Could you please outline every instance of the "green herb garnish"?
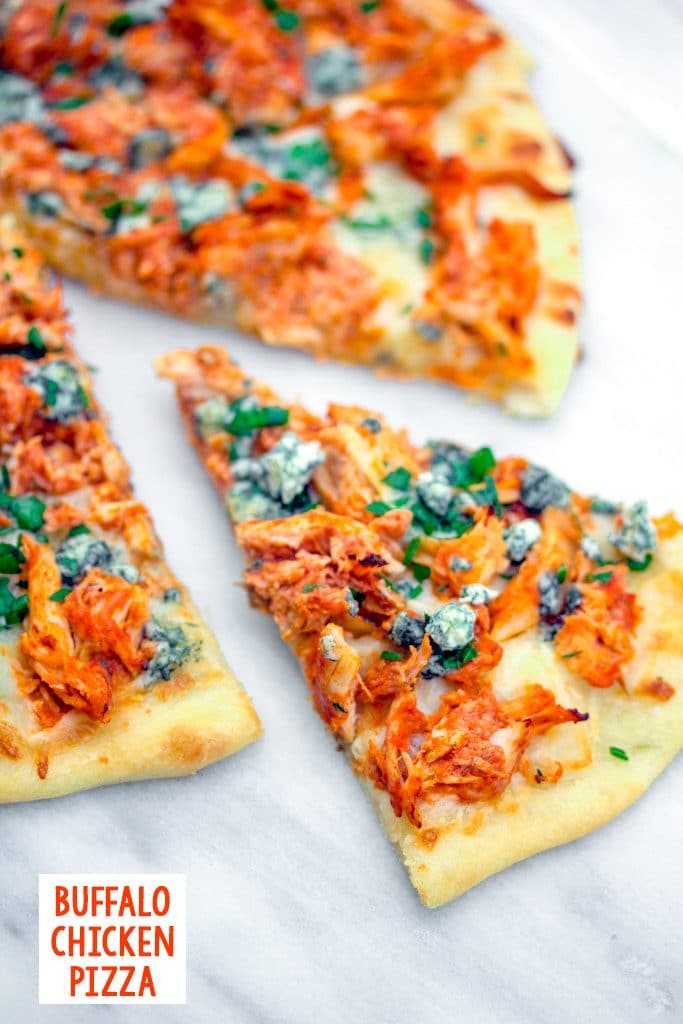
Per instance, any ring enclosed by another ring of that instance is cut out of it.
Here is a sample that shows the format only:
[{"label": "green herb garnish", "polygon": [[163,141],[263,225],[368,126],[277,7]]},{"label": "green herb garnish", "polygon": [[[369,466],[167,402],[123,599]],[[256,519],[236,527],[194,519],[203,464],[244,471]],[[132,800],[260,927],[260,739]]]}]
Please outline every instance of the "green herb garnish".
[{"label": "green herb garnish", "polygon": [[60,2],[57,7],[53,19],[51,27],[51,36],[55,36],[59,32],[67,7],[67,2]]},{"label": "green herb garnish", "polygon": [[57,100],[51,104],[52,109],[61,110],[67,110],[76,109],[86,104],[91,101],[92,97],[84,95],[79,95],[77,96],[67,97],[61,100]]},{"label": "green herb garnish", "polygon": [[382,650],[380,657],[386,661],[390,661],[394,662],[402,660],[402,655],[397,652],[389,650]]},{"label": "green herb garnish", "polygon": [[[9,509],[19,528],[32,531],[38,530],[43,525],[46,506],[44,502],[31,494],[17,497],[12,497]],[[2,496],[0,496],[0,504],[2,504]]]},{"label": "green herb garnish", "polygon": [[345,714],[347,713],[347,710],[340,704],[336,702],[332,702],[332,707],[339,712]]},{"label": "green herb garnish", "polygon": [[453,654],[442,660],[443,664],[449,671],[458,669],[476,658],[478,653],[474,643],[469,643]]},{"label": "green herb garnish", "polygon": [[646,570],[652,562],[652,554],[650,553],[641,561],[631,559],[627,559],[627,563],[628,567],[631,571],[638,572]]},{"label": "green herb garnish", "polygon": [[281,9],[276,10],[274,15],[277,26],[283,31],[287,32],[292,31],[298,27],[300,23],[300,19],[299,15],[292,11]]},{"label": "green herb garnish", "polygon": [[227,427],[228,432],[236,436],[247,436],[256,430],[264,427],[286,425],[289,419],[289,410],[276,406],[267,406],[254,409],[237,409]]},{"label": "green herb garnish", "polygon": [[366,506],[366,511],[367,511],[376,516],[380,516],[391,510],[391,506],[385,502],[377,500],[372,502]]},{"label": "green herb garnish", "polygon": [[621,760],[628,761],[629,757],[628,755],[622,748],[614,746],[610,746],[609,749],[610,754],[616,758]]},{"label": "green herb garnish", "polygon": [[413,561],[411,565],[411,569],[415,578],[418,582],[422,582],[430,577],[431,573],[431,568],[425,564]]},{"label": "green herb garnish", "polygon": [[50,601],[60,603],[64,601],[67,596],[71,593],[71,588],[67,587],[61,587],[48,597]]},{"label": "green herb garnish", "polygon": [[607,570],[588,574],[584,578],[586,582],[595,582],[606,583],[610,581],[613,574],[611,570]]},{"label": "green herb garnish", "polygon": [[21,622],[28,612],[29,604],[27,595],[15,596],[9,588],[8,580],[4,578],[0,580],[0,628],[8,628]]},{"label": "green herb garnish", "polygon": [[403,558],[403,565],[409,566],[418,550],[421,543],[421,537],[414,537],[409,543],[405,551]]},{"label": "green herb garnish", "polygon": [[117,198],[117,199],[101,208],[101,212],[105,218],[113,222],[123,215],[129,215],[136,216],[146,211],[148,203],[144,201],[124,198]]},{"label": "green herb garnish", "polygon": [[410,483],[410,472],[404,467],[398,467],[383,478],[383,482],[396,489],[401,490],[407,490]]},{"label": "green herb garnish", "polygon": [[19,547],[5,542],[0,543],[0,573],[7,574],[17,573],[26,559]]},{"label": "green herb garnish", "polygon": [[33,324],[29,329],[27,336],[28,344],[34,349],[36,353],[42,354],[46,352],[47,348],[46,344],[39,329]]},{"label": "green herb garnish", "polygon": [[556,578],[560,584],[564,583],[567,577],[568,570],[566,565],[562,565],[556,572]]},{"label": "green herb garnish", "polygon": [[89,534],[91,532],[89,528],[85,523],[81,523],[74,526],[70,529],[67,535],[69,538],[85,534]]},{"label": "green herb garnish", "polygon": [[431,263],[433,258],[435,247],[434,242],[428,238],[424,238],[420,241],[419,248],[419,255],[422,262],[427,265]]},{"label": "green herb garnish", "polygon": [[109,23],[107,27],[107,33],[111,36],[116,38],[121,36],[134,25],[135,21],[134,17],[128,13],[121,13],[113,18]]},{"label": "green herb garnish", "polygon": [[491,469],[495,467],[496,461],[491,448],[486,446],[479,449],[472,454],[468,460],[468,468],[473,482],[482,482]]}]

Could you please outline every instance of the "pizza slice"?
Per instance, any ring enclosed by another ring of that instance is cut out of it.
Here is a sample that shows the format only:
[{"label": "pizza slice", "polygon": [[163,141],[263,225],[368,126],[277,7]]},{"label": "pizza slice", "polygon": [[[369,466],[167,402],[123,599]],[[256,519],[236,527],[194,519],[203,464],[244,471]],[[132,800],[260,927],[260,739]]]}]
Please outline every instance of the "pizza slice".
[{"label": "pizza slice", "polygon": [[577,355],[578,278],[577,231],[571,202],[571,162],[543,120],[527,86],[529,61],[512,39],[468,0],[382,0],[381,4],[328,0],[292,0],[284,6],[253,0],[175,0],[167,5],[26,0],[9,4],[0,56],[0,200],[20,219],[56,267],[114,296],[161,307],[178,315],[243,329],[270,344],[303,348],[316,356],[370,364],[383,373],[427,377],[482,393],[516,414],[547,415],[557,408]]},{"label": "pizza slice", "polygon": [[127,465],[108,435],[87,370],[74,353],[60,288],[50,281],[41,260],[5,216],[0,223],[0,803],[36,799],[119,781],[188,774],[237,750],[260,734],[259,722],[246,695],[228,667],[214,639],[185,590],[167,566],[148,511],[132,492]]},{"label": "pizza slice", "polygon": [[611,819],[639,797],[680,748],[683,738],[683,529],[671,514],[652,520],[644,501],[628,506],[581,496],[545,469],[516,457],[496,458],[487,447],[471,452],[447,440],[417,446],[378,415],[354,406],[331,405],[323,418],[312,415],[299,404],[284,404],[269,388],[248,378],[218,346],[170,353],[158,360],[159,373],[174,381],[189,434],[228,508],[248,565],[244,577],[253,606],[270,613],[300,661],[316,710],[346,753],[427,906],[449,901],[487,876],[529,855],[583,835]]}]

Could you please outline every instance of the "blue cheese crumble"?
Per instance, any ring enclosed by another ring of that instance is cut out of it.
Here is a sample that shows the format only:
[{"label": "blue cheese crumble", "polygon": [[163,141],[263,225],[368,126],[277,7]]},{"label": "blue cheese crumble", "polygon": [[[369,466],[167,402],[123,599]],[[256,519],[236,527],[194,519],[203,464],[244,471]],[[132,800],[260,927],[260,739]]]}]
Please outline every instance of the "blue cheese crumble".
[{"label": "blue cheese crumble", "polygon": [[507,546],[507,554],[511,562],[519,563],[524,560],[528,552],[540,539],[542,530],[540,525],[536,519],[526,518],[515,523],[505,530],[503,536]]},{"label": "blue cheese crumble", "polygon": [[66,424],[81,414],[89,405],[88,397],[80,381],[77,369],[69,362],[61,360],[52,360],[36,368],[29,371],[24,378],[26,384],[40,392],[46,410],[44,414],[47,419]]},{"label": "blue cheese crumble", "polygon": [[657,548],[657,535],[656,530],[648,514],[648,507],[646,501],[639,501],[624,510],[622,526],[616,531],[610,534],[610,540],[614,547],[628,559],[636,563],[644,563],[654,554]]},{"label": "blue cheese crumble", "polygon": [[545,469],[536,465],[530,465],[525,470],[522,477],[521,500],[530,511],[540,512],[549,507],[566,508],[569,502],[569,488],[560,480]]},{"label": "blue cheese crumble", "polygon": [[442,650],[451,651],[465,646],[473,640],[476,613],[469,605],[454,601],[450,601],[441,606],[430,618],[426,626],[425,631]]},{"label": "blue cheese crumble", "polygon": [[56,560],[60,571],[63,584],[72,587],[79,583],[92,568],[100,568],[113,575],[117,575],[131,583],[137,582],[139,578],[138,570],[123,557],[123,553],[112,548],[107,542],[88,533],[80,533],[65,539],[57,551]]},{"label": "blue cheese crumble", "polygon": [[168,681],[176,669],[193,657],[197,656],[199,643],[190,641],[181,626],[163,623],[153,618],[145,627],[144,634],[146,638],[153,641],[157,644],[156,651],[146,667],[148,678],[153,681],[160,680]]},{"label": "blue cheese crumble", "polygon": [[327,47],[309,56],[306,61],[306,76],[314,98],[323,100],[357,90],[363,86],[363,69],[353,48],[342,43]]},{"label": "blue cheese crumble", "polygon": [[498,596],[498,591],[481,584],[474,583],[472,584],[465,584],[461,589],[459,596],[459,600],[467,604],[474,606],[478,606],[485,605]]},{"label": "blue cheese crumble", "polygon": [[293,514],[299,511],[299,499],[305,498],[315,468],[324,461],[325,456],[318,442],[303,442],[292,431],[286,431],[275,446],[260,457],[239,459],[233,465],[233,472],[237,482],[227,491],[226,500],[231,515],[237,523],[252,518],[270,519]]},{"label": "blue cheese crumble", "polygon": [[543,618],[558,615],[562,609],[562,595],[560,582],[555,572],[551,571],[546,571],[540,577],[538,583],[539,607],[539,615]]},{"label": "blue cheese crumble", "polygon": [[416,491],[422,503],[436,515],[442,518],[448,514],[453,496],[453,492],[451,487],[441,474],[428,471],[420,474],[416,482]]}]

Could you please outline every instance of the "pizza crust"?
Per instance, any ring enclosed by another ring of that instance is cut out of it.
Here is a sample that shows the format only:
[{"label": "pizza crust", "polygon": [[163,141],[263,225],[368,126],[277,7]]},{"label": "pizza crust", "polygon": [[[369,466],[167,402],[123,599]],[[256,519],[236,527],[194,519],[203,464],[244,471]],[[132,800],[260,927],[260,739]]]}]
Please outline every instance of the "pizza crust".
[{"label": "pizza crust", "polygon": [[[500,799],[487,805],[466,805],[458,822],[419,830],[393,814],[387,794],[359,775],[389,839],[395,844],[424,905],[434,908],[454,899],[487,877],[531,855],[577,839],[608,822],[637,800],[683,747],[683,533],[663,544],[658,563],[633,582],[644,611],[625,691],[615,686],[600,691],[574,676],[569,685],[579,708],[591,712],[586,724],[557,726],[554,731],[583,730],[590,739],[592,764],[565,772],[557,783],[530,784],[518,774]],[[544,642],[538,641],[536,659],[539,677],[550,690],[567,684],[568,671],[555,656],[552,663],[543,657]],[[667,702],[634,693],[640,684],[661,675],[676,691]],[[515,657],[514,641],[507,648],[499,671],[506,672],[506,658]],[[610,753],[611,745],[628,752],[629,761],[621,760]],[[555,664],[555,673],[549,678],[549,665]]]},{"label": "pizza crust", "polygon": [[[108,723],[94,723],[72,710],[54,729],[23,735],[19,743],[20,756],[15,759],[0,754],[0,803],[25,801],[58,796],[93,787],[152,778],[177,777],[190,774],[241,749],[260,735],[261,725],[249,699],[226,662],[214,637],[206,626],[199,625],[202,657],[187,664],[169,683],[155,683],[147,690],[137,687],[134,695],[127,694],[116,700]],[[196,622],[201,622],[195,607],[188,605]],[[42,779],[38,770],[41,763],[48,773]]]}]

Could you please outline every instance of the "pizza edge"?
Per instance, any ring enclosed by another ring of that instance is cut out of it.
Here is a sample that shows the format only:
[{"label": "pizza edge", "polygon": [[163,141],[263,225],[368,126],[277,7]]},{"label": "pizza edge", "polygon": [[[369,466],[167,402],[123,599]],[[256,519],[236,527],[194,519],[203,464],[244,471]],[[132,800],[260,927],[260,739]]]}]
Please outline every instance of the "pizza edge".
[{"label": "pizza edge", "polygon": [[[634,587],[645,612],[633,660],[639,679],[657,673],[678,683],[672,698],[664,702],[623,692],[615,687],[604,691],[584,684],[581,707],[590,708],[589,730],[592,763],[565,775],[554,785],[534,785],[519,776],[498,800],[468,806],[475,814],[459,822],[419,829],[393,812],[388,794],[354,770],[377,815],[387,838],[396,848],[423,905],[433,910],[459,897],[485,879],[526,858],[583,837],[616,818],[642,796],[683,747],[683,603],[670,604],[673,589],[683,599],[683,533],[662,544],[663,568],[648,571]],[[627,762],[609,752],[610,747],[628,751]],[[667,608],[667,630],[661,631],[662,609]],[[539,658],[538,674],[540,682],[544,666]],[[353,770],[353,757],[346,751],[348,763]]]},{"label": "pizza edge", "polygon": [[[228,665],[213,634],[201,619],[193,603],[187,599],[183,606],[197,618],[203,654],[199,660],[188,663],[183,670],[184,683],[155,684],[137,698],[130,697],[115,703],[108,723],[83,724],[87,734],[76,733],[72,742],[57,745],[41,743],[39,735],[19,760],[3,760],[0,772],[0,803],[13,803],[61,796],[87,789],[124,782],[189,775],[236,752],[259,737],[262,731],[260,722],[249,697]],[[42,755],[47,755],[47,776],[42,780],[35,767]]]}]

